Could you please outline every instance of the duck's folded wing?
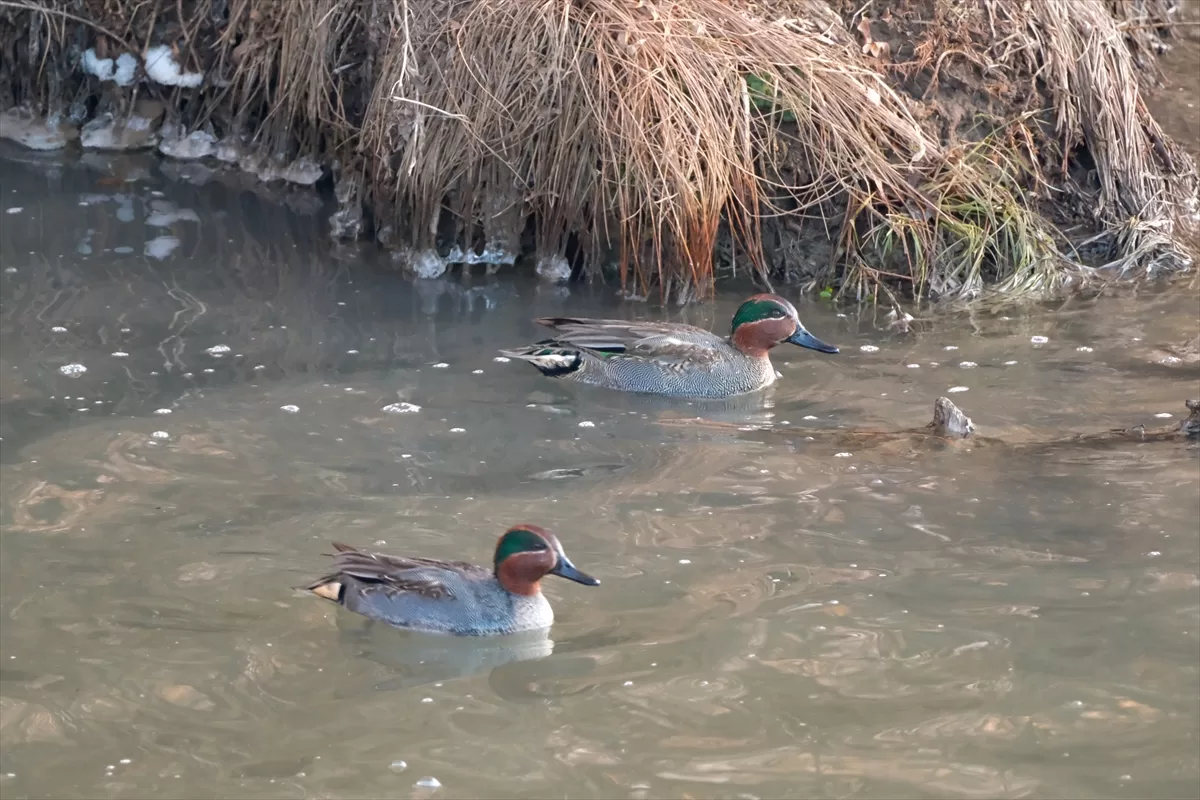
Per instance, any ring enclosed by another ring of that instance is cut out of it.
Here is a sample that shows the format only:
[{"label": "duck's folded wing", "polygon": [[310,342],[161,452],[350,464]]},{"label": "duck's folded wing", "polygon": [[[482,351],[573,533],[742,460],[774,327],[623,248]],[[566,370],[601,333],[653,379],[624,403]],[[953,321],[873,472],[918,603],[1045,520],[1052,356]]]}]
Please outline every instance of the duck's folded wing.
[{"label": "duck's folded wing", "polygon": [[485,568],[465,562],[452,562],[414,557],[403,557],[362,551],[344,544],[334,542],[334,573],[312,584],[316,586],[337,579],[352,578],[362,582],[364,591],[376,590],[389,594],[411,593],[434,599],[453,597],[453,592],[445,579],[450,572],[476,577],[485,577],[490,574]]},{"label": "duck's folded wing", "polygon": [[699,364],[710,363],[718,357],[718,347],[724,342],[721,338],[707,330],[687,325],[561,317],[537,319],[538,323],[555,330],[554,342],[592,352],[602,356],[622,355],[678,363],[689,362]]}]

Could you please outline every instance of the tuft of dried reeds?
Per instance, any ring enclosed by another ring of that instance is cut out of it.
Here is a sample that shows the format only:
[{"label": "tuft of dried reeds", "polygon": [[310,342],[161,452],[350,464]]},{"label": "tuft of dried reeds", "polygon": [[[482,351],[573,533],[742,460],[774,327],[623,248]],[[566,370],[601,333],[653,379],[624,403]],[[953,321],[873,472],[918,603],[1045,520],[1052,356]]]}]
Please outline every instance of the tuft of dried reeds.
[{"label": "tuft of dried reeds", "polygon": [[[1019,184],[1029,190],[1029,205],[1059,220],[1081,221],[1100,228],[1100,235],[1076,238],[1075,245],[1089,250],[1094,274],[1151,274],[1185,268],[1192,260],[1179,234],[1200,207],[1196,162],[1161,129],[1146,107],[1141,93],[1160,79],[1154,56],[1163,50],[1175,10],[1167,0],[993,0],[975,5],[935,0],[926,36],[913,47],[911,58],[899,60],[892,70],[911,81],[915,75],[929,75],[925,98],[939,88],[939,78],[951,76],[960,96],[970,96],[963,88],[980,89],[988,107],[976,106],[974,118],[994,116],[993,103],[999,103],[1024,129],[1018,150],[1027,151]],[[1013,128],[1012,123],[1001,120],[1000,127]],[[891,6],[908,6],[903,0]]]},{"label": "tuft of dried reeds", "polygon": [[[1112,240],[1110,261],[1102,266],[1122,273],[1172,271],[1189,265],[1192,259],[1179,245],[1173,231],[1178,221],[1200,211],[1200,192],[1195,161],[1163,132],[1146,107],[1139,87],[1139,74],[1124,35],[1111,10],[1115,0],[1044,0],[1029,7],[1033,19],[1017,19],[1027,24],[1056,114],[1056,129],[1063,155],[1082,143],[1095,164],[1099,188],[1089,203],[1097,220],[1106,227]],[[1124,13],[1138,25],[1157,9],[1158,18],[1166,17],[1158,1],[1125,4]]]},{"label": "tuft of dried reeds", "polygon": [[[623,288],[635,296],[676,283],[680,294],[709,291],[716,238],[723,219],[762,280],[767,278],[759,229],[763,214],[814,214],[845,233],[866,223],[872,240],[910,241],[908,278],[921,290],[962,295],[982,288],[982,252],[989,252],[995,277],[1021,276],[1034,260],[1044,274],[1051,259],[1039,243],[1050,240],[1042,221],[1009,193],[1001,206],[1021,224],[974,225],[977,208],[989,209],[998,190],[992,176],[969,159],[950,159],[914,119],[906,104],[845,35],[829,35],[829,18],[814,12],[816,4],[787,4],[810,13],[770,21],[753,15],[746,4],[712,0],[669,3],[581,0],[573,3],[477,0],[461,16],[443,18],[400,2],[402,41],[390,49],[364,125],[363,143],[393,190],[416,247],[433,246],[445,198],[453,198],[454,236],[471,236],[471,222],[484,219],[483,196],[498,191],[524,206],[537,227],[540,247],[561,252],[572,234],[583,236],[593,266],[614,245]],[[973,276],[937,273],[945,250],[971,253]],[[853,281],[886,273],[884,264],[867,265],[877,250],[854,249]],[[415,53],[442,55],[418,63]],[[948,197],[942,204],[922,184]]]},{"label": "tuft of dried reeds", "polygon": [[[573,258],[578,272],[597,279],[613,268],[627,296],[697,297],[713,290],[715,251],[744,257],[762,284],[779,274],[763,244],[763,226],[785,218],[799,236],[827,236],[837,244],[830,264],[806,264],[799,276],[810,286],[839,285],[846,296],[873,297],[885,283],[909,288],[917,297],[972,298],[991,288],[1014,295],[1042,293],[1082,270],[1049,217],[1061,218],[1050,197],[1069,198],[1104,229],[1102,265],[1123,273],[1154,273],[1186,262],[1174,228],[1196,196],[1195,163],[1161,132],[1141,101],[1140,84],[1153,81],[1153,52],[1172,16],[1168,0],[991,0],[970,4],[939,0],[879,0],[835,13],[829,0],[188,0],[150,3],[127,0],[69,0],[63,8],[42,0],[0,0],[0,44],[24,58],[0,65],[0,103],[35,105],[41,114],[95,90],[71,62],[83,48],[171,46],[184,64],[209,76],[201,88],[133,87],[156,96],[185,127],[211,125],[267,158],[318,157],[361,189],[378,229],[393,228],[413,250],[519,250],[522,233],[532,233],[538,258]],[[987,97],[988,114],[975,113],[967,141],[932,129],[936,94],[946,94],[950,73],[964,78],[966,94]],[[867,16],[928,20],[927,35],[903,54],[871,40]]]}]

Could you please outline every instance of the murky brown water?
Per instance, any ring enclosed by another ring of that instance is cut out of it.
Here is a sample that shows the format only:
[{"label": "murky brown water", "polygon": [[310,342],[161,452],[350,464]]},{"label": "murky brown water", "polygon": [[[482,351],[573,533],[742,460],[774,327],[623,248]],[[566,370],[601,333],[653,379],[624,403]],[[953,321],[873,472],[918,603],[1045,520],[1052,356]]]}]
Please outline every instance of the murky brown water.
[{"label": "murky brown water", "polygon": [[[776,361],[785,378],[767,395],[705,407],[572,389],[519,364],[494,362],[495,349],[538,335],[528,318],[546,314],[653,314],[652,308],[619,307],[605,290],[557,290],[493,279],[411,285],[320,253],[313,217],[282,210],[226,187],[193,187],[194,171],[164,182],[135,158],[67,163],[4,150],[3,218],[0,349],[0,792],[5,798],[178,797],[1121,797],[1196,797],[1200,775],[1200,450],[1183,445],[919,450],[893,446],[850,452],[770,428],[921,426],[935,397],[950,391],[986,434],[1021,440],[1180,418],[1185,397],[1200,396],[1200,368],[1152,363],[1153,346],[1200,332],[1196,283],[1042,309],[930,320],[904,335],[862,315],[801,304],[807,326],[844,350],[830,359],[793,349]],[[487,561],[497,532],[523,519],[556,529],[577,565],[604,580],[598,589],[547,581],[559,619],[547,640],[448,642],[365,625],[327,602],[290,590],[322,569],[329,538],[400,552]],[[734,293],[681,319],[724,328],[738,299]],[[669,422],[692,415],[760,429]],[[398,416],[380,409],[403,399],[422,409]],[[135,181],[117,188],[95,182],[113,171]]]}]

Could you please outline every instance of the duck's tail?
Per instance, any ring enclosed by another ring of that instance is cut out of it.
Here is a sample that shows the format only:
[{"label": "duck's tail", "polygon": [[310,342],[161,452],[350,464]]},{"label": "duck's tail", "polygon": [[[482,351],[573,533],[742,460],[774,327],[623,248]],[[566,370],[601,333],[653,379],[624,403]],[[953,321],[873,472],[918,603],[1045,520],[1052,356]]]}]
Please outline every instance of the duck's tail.
[{"label": "duck's tail", "polygon": [[576,349],[562,346],[551,341],[545,341],[524,347],[510,350],[505,349],[499,350],[503,355],[529,362],[547,377],[563,377],[579,370],[582,365],[582,354]]},{"label": "duck's tail", "polygon": [[[345,583],[342,579],[342,573],[339,571],[325,576],[309,584],[297,588],[314,594],[339,604],[343,604],[344,598]],[[334,556],[341,553],[357,553],[357,549],[339,542],[333,542],[332,546],[337,552]]]},{"label": "duck's tail", "polygon": [[309,591],[318,596],[332,601],[336,603],[342,604],[343,600],[344,584],[339,580],[337,575],[331,575],[303,587],[303,589]]}]

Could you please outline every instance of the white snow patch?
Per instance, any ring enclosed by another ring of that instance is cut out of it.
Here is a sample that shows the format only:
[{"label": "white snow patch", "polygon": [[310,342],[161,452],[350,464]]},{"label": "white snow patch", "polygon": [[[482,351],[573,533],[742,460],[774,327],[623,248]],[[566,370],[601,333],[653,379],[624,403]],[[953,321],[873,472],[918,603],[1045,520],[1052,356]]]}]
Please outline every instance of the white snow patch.
[{"label": "white snow patch", "polygon": [[200,85],[204,77],[203,73],[184,72],[176,61],[170,47],[163,45],[158,45],[145,50],[145,71],[149,79],[157,83],[164,85],[194,88]]},{"label": "white snow patch", "polygon": [[92,47],[83,53],[81,60],[81,67],[85,73],[93,75],[102,81],[108,81],[113,79],[115,69],[113,58],[99,58]]},{"label": "white snow patch", "polygon": [[115,61],[111,58],[99,58],[93,49],[87,49],[81,59],[81,67],[83,71],[96,77],[101,81],[112,81],[121,86],[128,86],[133,83],[138,64],[138,59],[130,53],[121,53]]},{"label": "white snow patch", "polygon": [[116,60],[116,68],[113,77],[114,82],[123,87],[131,85],[134,81],[139,63],[138,59],[133,55],[129,53],[122,53]]}]

